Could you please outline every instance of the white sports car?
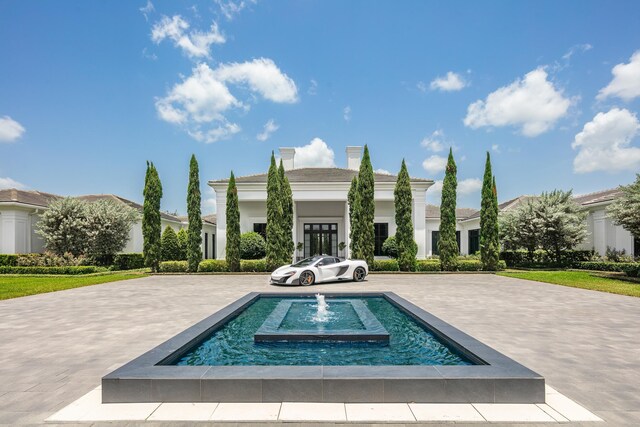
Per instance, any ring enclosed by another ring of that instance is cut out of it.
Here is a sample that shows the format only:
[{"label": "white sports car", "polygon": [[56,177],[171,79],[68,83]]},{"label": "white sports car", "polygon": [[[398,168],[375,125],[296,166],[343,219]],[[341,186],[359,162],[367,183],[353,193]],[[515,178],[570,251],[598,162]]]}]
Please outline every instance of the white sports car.
[{"label": "white sports car", "polygon": [[280,267],[271,274],[270,283],[278,285],[301,285],[306,286],[321,282],[351,280],[359,282],[365,279],[368,274],[368,266],[366,262],[361,260],[341,260],[340,258],[329,256],[316,256],[307,258],[293,264]]}]

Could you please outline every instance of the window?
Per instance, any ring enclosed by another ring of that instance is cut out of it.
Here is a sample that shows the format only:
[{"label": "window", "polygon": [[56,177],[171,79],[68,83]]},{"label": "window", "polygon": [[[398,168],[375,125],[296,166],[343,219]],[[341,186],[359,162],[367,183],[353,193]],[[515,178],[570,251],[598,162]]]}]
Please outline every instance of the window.
[{"label": "window", "polygon": [[316,255],[327,255],[336,256],[338,251],[337,249],[338,239],[337,224],[304,224],[304,257],[308,257]]},{"label": "window", "polygon": [[474,254],[480,250],[480,240],[479,242],[480,235],[480,231],[479,229],[475,229],[473,230],[469,230],[468,233],[468,252],[469,256]]},{"label": "window", "polygon": [[[440,232],[438,231],[432,231],[432,255],[439,255],[439,251],[438,246]],[[460,231],[456,231],[456,239],[459,250],[460,250]]]},{"label": "window", "polygon": [[640,258],[640,238],[635,237],[634,240],[634,257],[639,258]]},{"label": "window", "polygon": [[207,259],[209,258],[208,253],[208,246],[209,248],[208,241],[208,233],[205,233],[204,246],[205,251],[204,256],[205,259]]},{"label": "window", "polygon": [[374,223],[374,256],[380,256],[384,255],[382,249],[384,242],[388,237],[388,223]]},{"label": "window", "polygon": [[265,223],[254,223],[253,226],[253,231],[259,234],[266,240],[266,232],[267,224]]}]

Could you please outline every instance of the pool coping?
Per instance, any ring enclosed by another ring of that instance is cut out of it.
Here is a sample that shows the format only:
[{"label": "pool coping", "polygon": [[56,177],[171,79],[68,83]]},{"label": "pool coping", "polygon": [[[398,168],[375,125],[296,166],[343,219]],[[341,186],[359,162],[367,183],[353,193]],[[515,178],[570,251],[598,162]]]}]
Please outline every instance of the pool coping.
[{"label": "pool coping", "polygon": [[472,361],[480,364],[467,366],[169,366],[188,349],[235,316],[259,297],[314,297],[314,293],[296,292],[253,292],[248,294],[102,378],[102,403],[185,402],[338,402],[403,403],[410,402],[433,403],[544,403],[545,397],[543,377],[392,292],[322,292],[327,297],[383,297]]}]

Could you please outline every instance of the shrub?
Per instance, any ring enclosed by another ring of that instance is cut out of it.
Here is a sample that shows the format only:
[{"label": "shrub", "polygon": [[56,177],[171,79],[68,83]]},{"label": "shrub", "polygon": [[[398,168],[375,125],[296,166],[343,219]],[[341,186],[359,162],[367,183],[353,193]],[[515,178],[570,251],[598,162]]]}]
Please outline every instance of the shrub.
[{"label": "shrub", "polygon": [[625,267],[635,265],[632,263],[623,263],[603,261],[590,261],[588,262],[583,262],[577,263],[574,267],[578,269],[614,272],[622,272],[626,271]]},{"label": "shrub", "polygon": [[0,269],[0,274],[33,274],[38,275],[42,274],[61,275],[78,275],[89,274],[106,271],[107,269],[103,267],[89,266],[20,266],[2,266]]},{"label": "shrub", "polygon": [[167,225],[161,236],[161,257],[162,261],[176,261],[183,260],[180,245],[178,238],[176,233],[171,226]]},{"label": "shrub", "polygon": [[240,263],[240,271],[245,272],[267,272],[271,271],[267,268],[266,260],[264,259],[250,260],[246,260],[242,259]]},{"label": "shrub", "polygon": [[224,272],[228,271],[227,264],[225,260],[220,260],[208,259],[200,262],[198,272]]},{"label": "shrub", "polygon": [[548,255],[547,251],[541,250],[537,250],[533,252],[529,252],[525,250],[517,250],[513,251],[510,250],[501,252],[500,259],[505,261],[507,266],[512,267],[536,267],[540,268],[555,267],[567,267],[576,266],[578,263],[590,261],[594,258],[594,252],[590,250],[578,250],[562,251],[560,255],[560,263],[555,262],[554,258]]},{"label": "shrub", "polygon": [[440,262],[439,259],[431,259],[427,260],[418,260],[416,266],[416,271],[424,272],[429,271],[437,272],[441,270]]},{"label": "shrub", "polygon": [[240,255],[242,260],[257,260],[265,257],[266,251],[266,242],[260,234],[255,232],[245,232],[240,237]]},{"label": "shrub", "polygon": [[374,260],[371,270],[376,271],[399,271],[399,266],[397,260],[393,259],[386,260]]},{"label": "shrub", "polygon": [[188,268],[188,261],[165,261],[164,262],[160,262],[159,267],[159,272],[187,272]]},{"label": "shrub", "polygon": [[123,253],[115,255],[114,259],[113,270],[127,270],[144,268],[144,257],[142,253]]},{"label": "shrub", "polygon": [[84,256],[75,257],[72,253],[67,253],[60,255],[50,252],[46,252],[42,254],[38,253],[23,254],[17,255],[16,266],[33,267],[31,266],[50,267],[76,266],[83,265],[87,265],[88,261]]},{"label": "shrub", "polygon": [[634,261],[633,257],[626,254],[626,249],[618,250],[614,249],[616,248],[611,248],[607,245],[605,256],[606,261],[612,262],[629,263]]},{"label": "shrub", "polygon": [[18,255],[12,254],[0,254],[0,266],[15,266],[16,264]]},{"label": "shrub", "polygon": [[634,277],[640,277],[640,263],[624,263],[624,265],[623,269],[627,276]]},{"label": "shrub", "polygon": [[382,248],[382,253],[392,258],[397,258],[397,245],[395,235],[391,236],[389,236],[384,242]]}]

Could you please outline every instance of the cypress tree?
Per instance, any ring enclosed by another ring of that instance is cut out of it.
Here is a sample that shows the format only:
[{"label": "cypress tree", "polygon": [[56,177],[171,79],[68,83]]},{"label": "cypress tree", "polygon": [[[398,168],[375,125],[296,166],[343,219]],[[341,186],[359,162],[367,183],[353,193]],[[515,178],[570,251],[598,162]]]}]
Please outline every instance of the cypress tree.
[{"label": "cypress tree", "polygon": [[238,197],[234,174],[231,172],[227,191],[226,208],[226,259],[228,270],[234,272],[240,270],[240,216],[238,202]]},{"label": "cypress tree", "polygon": [[348,201],[350,224],[350,230],[349,237],[350,247],[349,246],[351,258],[353,258],[357,252],[357,234],[359,205],[359,201],[357,197],[357,176],[353,176],[351,184],[350,189],[348,193]]},{"label": "cypress tree", "polygon": [[498,264],[499,250],[496,246],[498,239],[498,230],[497,195],[494,193],[495,189],[495,180],[492,174],[492,170],[490,157],[490,153],[487,151],[483,182],[481,202],[480,221],[480,254],[484,270],[493,271],[497,269]]},{"label": "cypress tree", "polygon": [[457,268],[457,258],[459,254],[459,250],[456,237],[456,206],[457,170],[451,148],[450,150],[443,185],[440,212],[440,225],[439,240],[438,244],[441,267],[442,271],[455,271]]},{"label": "cypress tree", "polygon": [[162,188],[158,173],[153,163],[147,161],[147,169],[145,179],[145,186],[143,192],[144,199],[143,208],[142,230],[143,234],[143,253],[145,262],[145,266],[150,267],[153,272],[157,272],[161,256],[161,228],[160,205],[162,194]]},{"label": "cypress tree", "polygon": [[273,270],[281,265],[282,257],[282,224],[283,214],[280,190],[280,186],[278,169],[276,165],[274,153],[272,152],[270,168],[269,167],[267,182],[267,220],[266,241],[267,245],[266,252],[266,261],[268,268]]},{"label": "cypress tree", "polygon": [[495,269],[497,270],[499,266],[500,247],[499,228],[499,210],[497,190],[495,175],[493,177],[493,204],[492,208],[496,219],[493,231],[492,245],[494,253],[494,258],[496,261]]},{"label": "cypress tree", "polygon": [[396,233],[395,236],[397,248],[397,259],[401,271],[415,271],[416,261],[417,245],[414,239],[414,230],[412,220],[412,194],[410,182],[410,177],[404,159],[403,159],[401,167],[396,183],[394,191]]},{"label": "cypress tree", "polygon": [[180,256],[181,254],[179,241],[177,235],[171,226],[167,226],[162,234],[161,241],[161,247],[162,261],[176,261],[180,260]]},{"label": "cypress tree", "polygon": [[191,272],[197,272],[198,266],[202,258],[202,251],[201,247],[202,241],[201,197],[199,177],[199,168],[195,155],[192,155],[190,162],[188,190],[187,195],[188,227],[188,239],[187,250],[188,270]]},{"label": "cypress tree", "polygon": [[364,152],[358,175],[357,186],[357,199],[358,211],[356,213],[358,224],[355,235],[357,240],[356,251],[356,258],[365,260],[371,266],[373,265],[375,245],[374,217],[375,213],[374,188],[374,176],[367,145],[365,145]]},{"label": "cypress tree", "polygon": [[288,179],[285,174],[282,160],[280,160],[279,170],[278,168],[281,200],[281,203],[283,211],[282,232],[282,261],[285,265],[291,263],[293,257],[293,253],[295,249],[295,244],[293,238],[293,203],[291,186]]},{"label": "cypress tree", "polygon": [[185,260],[187,259],[186,250],[188,242],[188,236],[187,231],[185,228],[181,228],[177,233],[177,237],[179,245],[179,255],[178,260]]}]

